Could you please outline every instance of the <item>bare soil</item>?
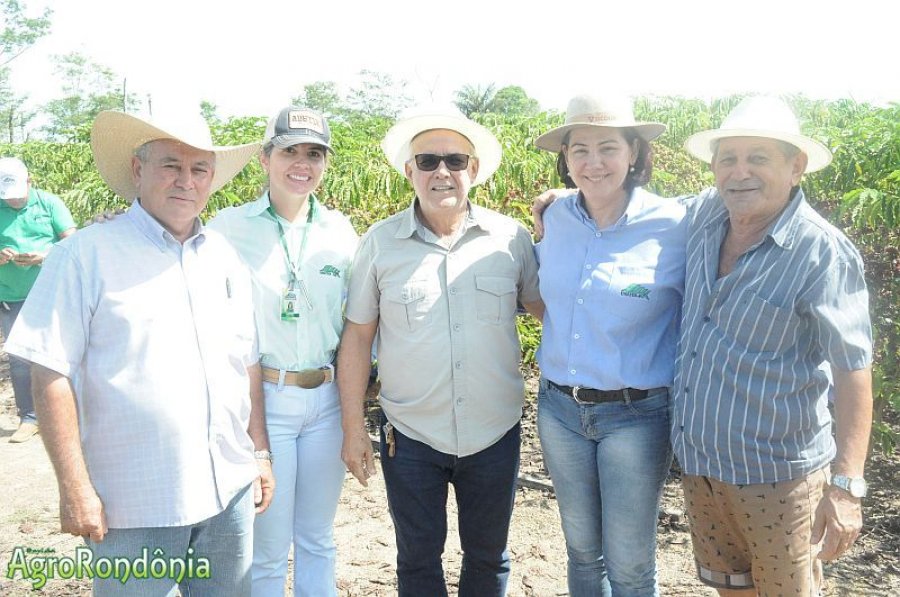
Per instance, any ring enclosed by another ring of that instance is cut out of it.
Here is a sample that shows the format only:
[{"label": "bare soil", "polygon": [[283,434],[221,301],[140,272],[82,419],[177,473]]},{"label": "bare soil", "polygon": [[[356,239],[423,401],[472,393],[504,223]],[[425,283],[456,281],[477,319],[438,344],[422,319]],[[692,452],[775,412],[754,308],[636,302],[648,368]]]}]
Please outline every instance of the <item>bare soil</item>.
[{"label": "bare soil", "polygon": [[[7,579],[8,564],[16,546],[49,551],[59,556],[72,556],[81,539],[60,533],[58,523],[58,496],[54,473],[39,438],[23,444],[7,443],[17,424],[12,394],[4,364],[0,372],[0,476],[3,480],[3,497],[0,501],[0,597],[34,595],[29,582],[18,577]],[[826,565],[826,596],[900,596],[900,497],[896,493],[900,454],[889,456],[876,453],[867,468],[872,490],[865,507],[866,525],[862,536],[850,553],[838,562]],[[374,597],[396,594],[394,538],[381,477],[377,476],[363,489],[348,473],[335,526],[338,555],[337,580],[340,596]],[[513,562],[508,594],[512,597],[549,597],[566,595],[566,556],[557,507],[551,490],[521,487],[518,491],[509,544]],[[661,595],[703,597],[716,595],[696,580],[677,472],[673,471],[667,484],[658,529],[658,560]],[[523,422],[522,474],[538,482],[534,486],[548,485],[535,428],[533,402],[529,402]],[[456,589],[461,555],[455,524],[455,511],[451,494],[449,511],[450,533],[445,552],[445,572],[452,594]],[[51,579],[39,593],[50,597],[90,595],[89,581]]]}]

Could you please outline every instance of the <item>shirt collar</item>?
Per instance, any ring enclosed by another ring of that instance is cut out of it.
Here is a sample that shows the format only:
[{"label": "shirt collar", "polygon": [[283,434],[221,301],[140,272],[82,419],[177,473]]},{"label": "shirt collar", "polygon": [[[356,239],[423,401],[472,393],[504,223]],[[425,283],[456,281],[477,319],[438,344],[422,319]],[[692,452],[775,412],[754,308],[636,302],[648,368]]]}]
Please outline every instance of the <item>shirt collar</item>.
[{"label": "shirt collar", "polygon": [[[419,230],[420,226],[427,231],[427,227],[421,224],[416,214],[415,208],[418,198],[414,196],[411,204],[405,211],[400,220],[400,224],[395,234],[395,238],[409,238]],[[465,233],[465,231],[474,226],[484,228],[479,222],[479,214],[483,212],[483,208],[473,204],[469,200],[466,217],[463,226],[463,231],[460,236]],[[431,242],[432,239],[422,239]]]},{"label": "shirt collar", "polygon": [[[637,217],[642,211],[645,203],[645,192],[643,189],[636,187],[631,192],[627,200],[626,207],[622,216],[610,227],[615,227],[627,225],[630,219]],[[594,224],[592,219],[584,206],[584,200],[582,192],[578,191],[573,202],[573,206],[577,214],[585,224]]]},{"label": "shirt collar", "polygon": [[[182,244],[154,218],[143,208],[140,202],[140,198],[136,198],[132,203],[126,214],[138,229],[153,242],[156,246],[162,250],[167,249],[170,243]],[[185,243],[195,240],[202,242],[205,234],[205,230],[199,218],[195,218],[193,233],[192,233]]]},{"label": "shirt collar", "polygon": [[[797,212],[806,202],[803,190],[799,188],[767,232],[765,236],[772,238],[773,242],[785,249],[790,249],[796,236],[799,223],[795,216]],[[729,219],[729,214],[716,188],[704,192],[708,200],[718,201],[719,211],[712,214],[705,226],[708,229],[721,227],[725,221]]]}]

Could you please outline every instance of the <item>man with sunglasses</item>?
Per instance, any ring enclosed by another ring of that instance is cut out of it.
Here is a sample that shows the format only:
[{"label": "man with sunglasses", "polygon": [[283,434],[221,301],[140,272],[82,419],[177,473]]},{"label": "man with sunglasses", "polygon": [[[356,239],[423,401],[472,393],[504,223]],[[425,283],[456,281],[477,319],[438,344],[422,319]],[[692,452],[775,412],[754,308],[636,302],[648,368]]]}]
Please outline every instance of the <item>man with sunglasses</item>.
[{"label": "man with sunglasses", "polygon": [[519,461],[519,424],[525,388],[519,369],[520,347],[514,321],[518,300],[537,318],[544,312],[537,285],[537,268],[529,233],[518,222],[469,202],[470,188],[487,180],[500,164],[501,148],[493,134],[452,108],[417,107],[394,125],[381,144],[390,163],[409,180],[417,194],[407,209],[374,225],[363,238],[352,269],[344,330],[338,360],[338,381],[341,398],[344,434],[342,458],[362,485],[375,473],[372,450],[364,422],[363,407],[373,340],[378,337],[377,353],[381,385],[381,462],[398,548],[397,570],[399,596],[447,595],[441,560],[447,530],[446,505],[449,483],[455,486],[463,560],[458,589],[460,597],[504,595],[510,567],[506,544]]}]

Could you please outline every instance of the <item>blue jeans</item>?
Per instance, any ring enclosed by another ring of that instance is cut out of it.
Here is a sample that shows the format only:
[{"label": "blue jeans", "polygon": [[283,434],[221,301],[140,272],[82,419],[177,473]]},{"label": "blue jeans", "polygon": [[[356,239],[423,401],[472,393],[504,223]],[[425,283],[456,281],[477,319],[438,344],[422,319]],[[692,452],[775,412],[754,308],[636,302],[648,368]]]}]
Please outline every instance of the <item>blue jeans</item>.
[{"label": "blue jeans", "polygon": [[255,524],[252,575],[252,596],[257,597],[274,597],[284,595],[290,546],[294,545],[294,597],[336,597],[335,568],[336,547],[334,541],[333,526],[346,469],[341,459],[342,435],[340,407],[336,384],[331,383],[309,390],[266,382],[264,386],[267,422],[276,485],[274,497],[268,509],[256,518]]},{"label": "blue jeans", "polygon": [[[15,398],[18,415],[22,422],[36,423],[36,417],[31,385],[30,363],[15,356],[9,355],[10,376]],[[25,301],[0,302],[0,326],[4,339],[7,339],[24,302]]]},{"label": "blue jeans", "polygon": [[[200,557],[209,559],[209,578],[184,578],[178,586],[173,578],[131,578],[124,584],[114,577],[103,579],[95,577],[93,581],[93,597],[173,597],[178,587],[183,597],[245,597],[250,594],[250,573],[254,509],[252,488],[248,486],[239,492],[222,512],[208,519],[192,525],[171,527],[111,529],[102,542],[86,541],[94,555],[94,562],[99,558],[141,558],[143,548],[147,548],[152,559],[157,548],[162,550],[161,558],[167,560],[172,557],[187,557],[189,547],[195,563]],[[200,570],[196,562],[193,570]]]},{"label": "blue jeans", "polygon": [[388,456],[382,418],[381,431],[381,461],[390,512],[394,523],[398,553],[397,568],[399,597],[442,597],[447,595],[441,559],[447,534],[446,506],[449,484],[453,484],[458,508],[459,533],[463,556],[458,597],[488,597],[505,595],[510,568],[509,556],[506,546],[514,500],[520,453],[520,427],[518,423],[493,445],[473,455],[458,457],[437,451],[425,444],[407,437],[395,430],[395,456]]},{"label": "blue jeans", "polygon": [[605,597],[658,596],[655,556],[657,516],[660,498],[672,456],[669,440],[669,395],[666,389],[653,390],[645,400],[630,403],[616,402],[583,405],[552,387],[542,377],[538,397],[538,429],[545,461],[554,485],[567,547],[569,594],[573,597]]}]

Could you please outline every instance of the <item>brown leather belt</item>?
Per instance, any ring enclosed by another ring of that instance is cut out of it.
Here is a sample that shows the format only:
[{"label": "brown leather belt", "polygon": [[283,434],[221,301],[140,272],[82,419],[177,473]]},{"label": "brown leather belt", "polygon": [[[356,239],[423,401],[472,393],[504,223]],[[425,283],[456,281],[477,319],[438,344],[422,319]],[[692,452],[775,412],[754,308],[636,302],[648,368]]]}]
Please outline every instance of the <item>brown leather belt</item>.
[{"label": "brown leather belt", "polygon": [[573,398],[578,402],[583,403],[626,402],[634,402],[642,400],[648,397],[649,391],[641,389],[627,388],[616,390],[600,390],[575,386],[575,387],[560,385],[548,379],[549,385]]},{"label": "brown leather belt", "polygon": [[[317,388],[323,384],[333,382],[334,375],[334,371],[332,367],[325,367],[317,369],[308,369],[300,371],[285,371],[284,376],[284,384],[299,387],[305,389],[313,389]],[[278,384],[280,380],[280,370],[262,366],[262,377],[264,381]]]}]

